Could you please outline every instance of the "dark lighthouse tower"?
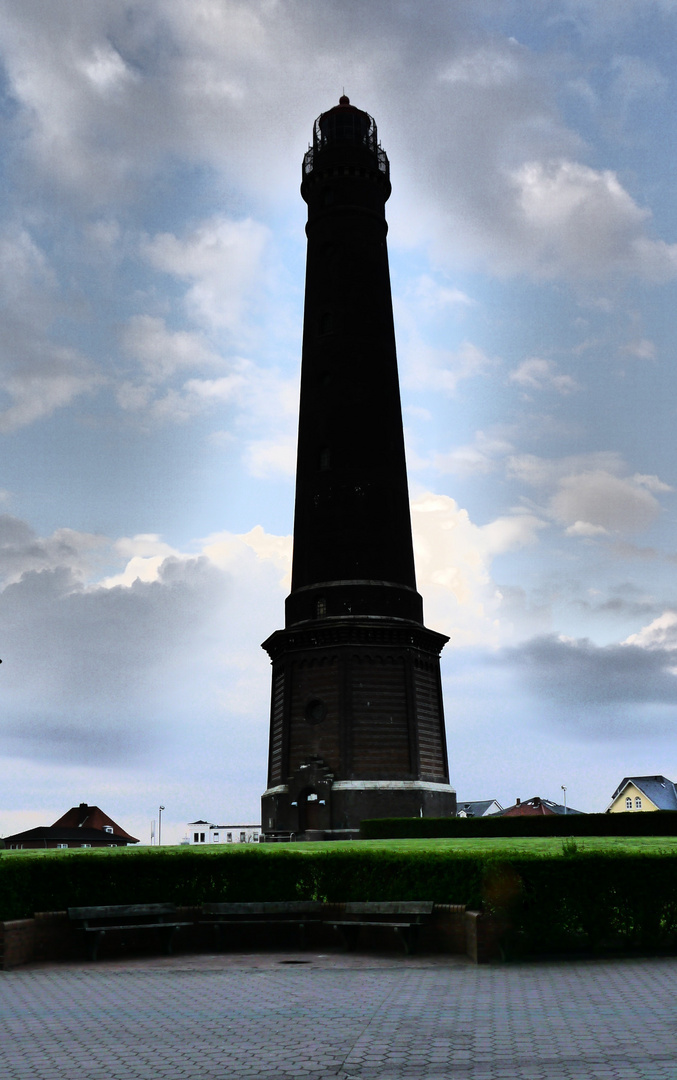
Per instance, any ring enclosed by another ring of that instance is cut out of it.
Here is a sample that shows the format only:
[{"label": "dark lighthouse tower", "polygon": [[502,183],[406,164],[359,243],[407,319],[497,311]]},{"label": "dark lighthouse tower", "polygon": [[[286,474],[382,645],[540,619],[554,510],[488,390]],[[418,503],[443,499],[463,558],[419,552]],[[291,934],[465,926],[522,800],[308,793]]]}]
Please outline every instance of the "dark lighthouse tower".
[{"label": "dark lighthouse tower", "polygon": [[288,833],[339,838],[357,835],[362,818],[393,816],[447,816],[455,813],[456,795],[449,782],[438,654],[449,638],[423,627],[422,601],[416,587],[386,239],[385,203],[391,193],[388,158],[378,142],[375,121],[344,98],[315,121],[312,146],[304,157],[301,193],[308,206],[308,241],[292,577],[284,627],[263,643],[273,663],[268,786],[262,798],[262,831],[270,836]]}]

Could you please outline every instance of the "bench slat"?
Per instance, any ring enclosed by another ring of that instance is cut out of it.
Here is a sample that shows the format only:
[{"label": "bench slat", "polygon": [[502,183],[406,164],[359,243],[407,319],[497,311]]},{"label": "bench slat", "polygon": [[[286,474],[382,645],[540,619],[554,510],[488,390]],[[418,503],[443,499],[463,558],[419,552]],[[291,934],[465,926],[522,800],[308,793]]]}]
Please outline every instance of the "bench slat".
[{"label": "bench slat", "polygon": [[390,902],[348,902],[345,906],[345,914],[366,915],[394,915],[398,916],[415,915],[429,915],[433,912],[434,902],[420,901]]},{"label": "bench slat", "polygon": [[376,920],[371,921],[359,920],[348,920],[344,921],[332,921],[331,924],[334,928],[343,927],[380,927],[398,929],[409,929],[418,925],[417,923],[408,922],[404,923],[389,922]]},{"label": "bench slat", "polygon": [[135,924],[129,923],[108,925],[108,924],[93,926],[85,925],[79,929],[86,933],[102,933],[112,931],[140,930],[153,929],[176,929],[180,927],[193,925],[188,922],[173,922],[153,923],[145,923]]},{"label": "bench slat", "polygon": [[246,903],[242,902],[222,903],[204,903],[201,908],[201,914],[206,915],[222,915],[226,916],[257,915],[270,917],[315,914],[319,915],[324,910],[324,904],[319,901],[292,901],[288,902],[258,902]]},{"label": "bench slat", "polygon": [[78,920],[104,918],[118,918],[169,915],[176,915],[176,905],[169,903],[151,903],[153,904],[96,906],[84,907],[76,907],[68,908],[68,918]]}]

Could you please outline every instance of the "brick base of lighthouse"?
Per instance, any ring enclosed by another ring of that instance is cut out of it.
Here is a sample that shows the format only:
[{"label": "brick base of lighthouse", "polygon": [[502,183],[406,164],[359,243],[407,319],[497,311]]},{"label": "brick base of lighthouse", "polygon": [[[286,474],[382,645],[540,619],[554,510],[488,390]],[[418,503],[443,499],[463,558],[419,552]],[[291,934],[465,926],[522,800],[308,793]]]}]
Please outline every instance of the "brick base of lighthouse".
[{"label": "brick base of lighthouse", "polygon": [[267,837],[344,838],[358,835],[362,819],[384,817],[454,816],[457,798],[448,777],[438,653],[448,639],[415,623],[377,618],[373,619],[328,619],[277,632],[264,643],[273,663],[273,676],[268,787],[262,798],[262,831]]}]

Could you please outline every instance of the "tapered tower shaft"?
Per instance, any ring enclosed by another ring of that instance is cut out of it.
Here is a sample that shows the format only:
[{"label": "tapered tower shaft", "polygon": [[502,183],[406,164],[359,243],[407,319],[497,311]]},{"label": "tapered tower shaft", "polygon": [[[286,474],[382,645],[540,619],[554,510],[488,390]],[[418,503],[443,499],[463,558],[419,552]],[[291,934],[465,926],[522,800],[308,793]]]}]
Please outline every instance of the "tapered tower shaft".
[{"label": "tapered tower shaft", "polygon": [[297,467],[292,588],[286,603],[286,625],[263,644],[274,662],[268,787],[262,802],[264,833],[353,835],[363,817],[455,812],[455,794],[449,785],[438,657],[447,638],[423,627],[422,602],[416,587],[386,237],[385,204],[391,191],[388,158],[378,143],[374,119],[342,98],[338,106],[318,118],[304,163],[301,193],[308,206],[308,244]]}]

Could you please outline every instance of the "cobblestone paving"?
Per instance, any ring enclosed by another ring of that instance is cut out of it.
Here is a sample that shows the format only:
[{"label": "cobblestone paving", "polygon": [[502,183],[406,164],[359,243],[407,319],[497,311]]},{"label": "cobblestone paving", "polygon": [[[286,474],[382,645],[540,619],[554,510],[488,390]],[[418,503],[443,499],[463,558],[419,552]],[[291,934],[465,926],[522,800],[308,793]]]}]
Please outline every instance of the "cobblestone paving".
[{"label": "cobblestone paving", "polygon": [[677,1080],[677,960],[664,958],[477,967],[458,959],[260,954],[76,965],[45,966],[0,973],[0,1078],[10,1080],[298,1080],[603,1080]]}]

